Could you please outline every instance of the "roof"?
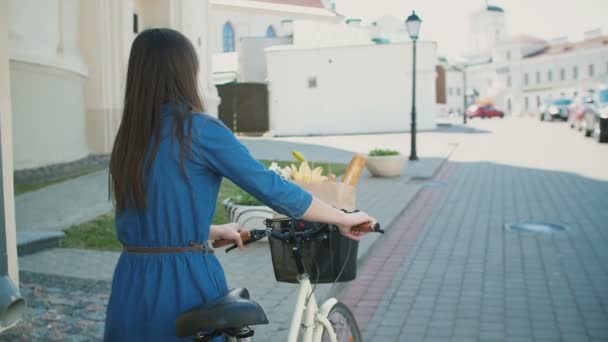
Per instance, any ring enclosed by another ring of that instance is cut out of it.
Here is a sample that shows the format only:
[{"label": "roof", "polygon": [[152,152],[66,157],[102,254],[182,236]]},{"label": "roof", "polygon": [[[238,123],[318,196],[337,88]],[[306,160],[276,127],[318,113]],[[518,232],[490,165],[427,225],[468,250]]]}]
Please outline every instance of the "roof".
[{"label": "roof", "polygon": [[543,39],[529,35],[521,34],[522,35],[518,35],[510,36],[504,39],[499,42],[501,44],[510,44],[515,43],[528,44],[532,44],[547,45],[547,41]]},{"label": "roof", "polygon": [[534,57],[552,55],[556,55],[571,52],[577,50],[582,50],[597,47],[608,47],[608,35],[604,35],[593,38],[587,39],[577,42],[572,43],[568,42],[547,46],[543,49],[539,51],[524,57],[525,58],[530,58]]},{"label": "roof", "polygon": [[323,4],[322,0],[247,0],[250,1],[260,2],[273,3],[287,5],[299,6],[306,7],[320,8],[324,9],[326,8]]},{"label": "roof", "polygon": [[486,9],[488,11],[492,11],[497,12],[504,13],[504,10],[500,7],[492,5],[488,5]]}]

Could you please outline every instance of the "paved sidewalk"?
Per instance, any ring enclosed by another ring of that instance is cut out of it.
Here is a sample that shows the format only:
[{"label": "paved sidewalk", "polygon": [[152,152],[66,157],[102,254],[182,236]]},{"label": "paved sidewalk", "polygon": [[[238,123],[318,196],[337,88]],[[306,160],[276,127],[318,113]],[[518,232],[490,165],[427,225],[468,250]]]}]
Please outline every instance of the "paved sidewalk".
[{"label": "paved sidewalk", "polygon": [[[274,278],[268,245],[264,242],[251,246],[247,251],[228,254],[218,251],[218,256],[225,268],[229,282],[232,286],[247,287],[265,309],[271,322],[268,326],[260,327],[257,334],[259,340],[282,340],[286,332],[285,327],[290,316],[289,310],[295,300],[294,285],[277,283]],[[358,203],[360,208],[374,214],[385,227],[389,227],[391,223],[424,185],[424,179],[432,177],[441,164],[456,147],[443,142],[435,142],[432,152],[421,153],[421,161],[409,165],[406,174],[399,178],[385,179],[373,178],[365,172],[358,188]],[[119,253],[56,248],[19,258],[20,270],[26,273],[25,279],[30,280],[34,274],[51,288],[64,286],[54,284],[63,282],[57,279],[81,279],[85,281],[101,284],[100,296],[104,288],[108,288]],[[244,139],[245,143],[256,158],[265,159],[292,159],[291,150],[296,149],[304,153],[309,160],[347,162],[352,158],[353,152],[338,148],[330,148],[308,143],[294,143],[283,141],[276,141],[272,143],[262,139]],[[363,257],[379,235],[371,235],[360,244],[359,257]],[[68,303],[64,312],[57,314],[69,315],[69,307],[77,307],[80,299],[67,296],[63,299]],[[43,325],[47,316],[40,316],[43,311],[34,311],[27,321],[40,321]],[[331,286],[319,286],[317,293],[320,297],[327,296]],[[101,186],[102,180],[98,177],[91,177],[89,186]],[[78,320],[78,317],[64,317],[68,320]],[[360,137],[350,137],[350,139],[360,139]],[[69,184],[65,188],[73,186]]]}]

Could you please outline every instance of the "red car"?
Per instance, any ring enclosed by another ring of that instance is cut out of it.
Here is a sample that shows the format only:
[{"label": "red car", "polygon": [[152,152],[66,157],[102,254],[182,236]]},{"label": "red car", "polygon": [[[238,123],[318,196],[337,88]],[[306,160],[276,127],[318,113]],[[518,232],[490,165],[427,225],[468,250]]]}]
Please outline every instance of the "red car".
[{"label": "red car", "polygon": [[584,114],[586,109],[585,102],[589,97],[581,97],[576,98],[568,108],[568,121],[571,128],[575,128],[579,131],[583,129]]},{"label": "red car", "polygon": [[497,109],[490,105],[484,106],[471,105],[467,110],[467,116],[470,118],[476,118],[474,117],[485,118],[498,117],[503,118],[505,113]]}]

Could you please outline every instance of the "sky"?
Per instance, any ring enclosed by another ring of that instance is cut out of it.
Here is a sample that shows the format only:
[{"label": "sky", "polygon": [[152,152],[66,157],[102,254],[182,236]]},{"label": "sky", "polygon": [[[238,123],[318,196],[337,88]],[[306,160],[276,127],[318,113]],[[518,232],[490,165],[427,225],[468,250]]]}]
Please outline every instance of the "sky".
[{"label": "sky", "polygon": [[[438,55],[455,58],[470,50],[471,46],[469,18],[470,14],[485,7],[487,1],[481,0],[335,0],[337,11],[349,18],[358,18],[373,21],[387,14],[404,19],[414,10],[423,21],[420,33],[420,39],[438,41]],[[546,39],[567,36],[571,42],[582,39],[584,31],[601,28],[604,34],[608,36],[608,0],[578,0],[574,1],[558,0],[496,0],[487,2],[491,5],[496,5],[504,9],[508,35],[527,34]]]}]

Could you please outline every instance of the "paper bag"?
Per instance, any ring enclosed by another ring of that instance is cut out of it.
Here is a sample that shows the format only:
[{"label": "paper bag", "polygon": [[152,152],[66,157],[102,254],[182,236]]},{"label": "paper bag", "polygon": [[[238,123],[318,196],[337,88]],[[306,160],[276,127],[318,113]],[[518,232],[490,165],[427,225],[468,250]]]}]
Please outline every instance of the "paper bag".
[{"label": "paper bag", "polygon": [[356,188],[348,184],[340,182],[333,182],[327,181],[325,182],[294,182],[322,201],[339,209],[344,209],[350,211],[356,210]]}]

